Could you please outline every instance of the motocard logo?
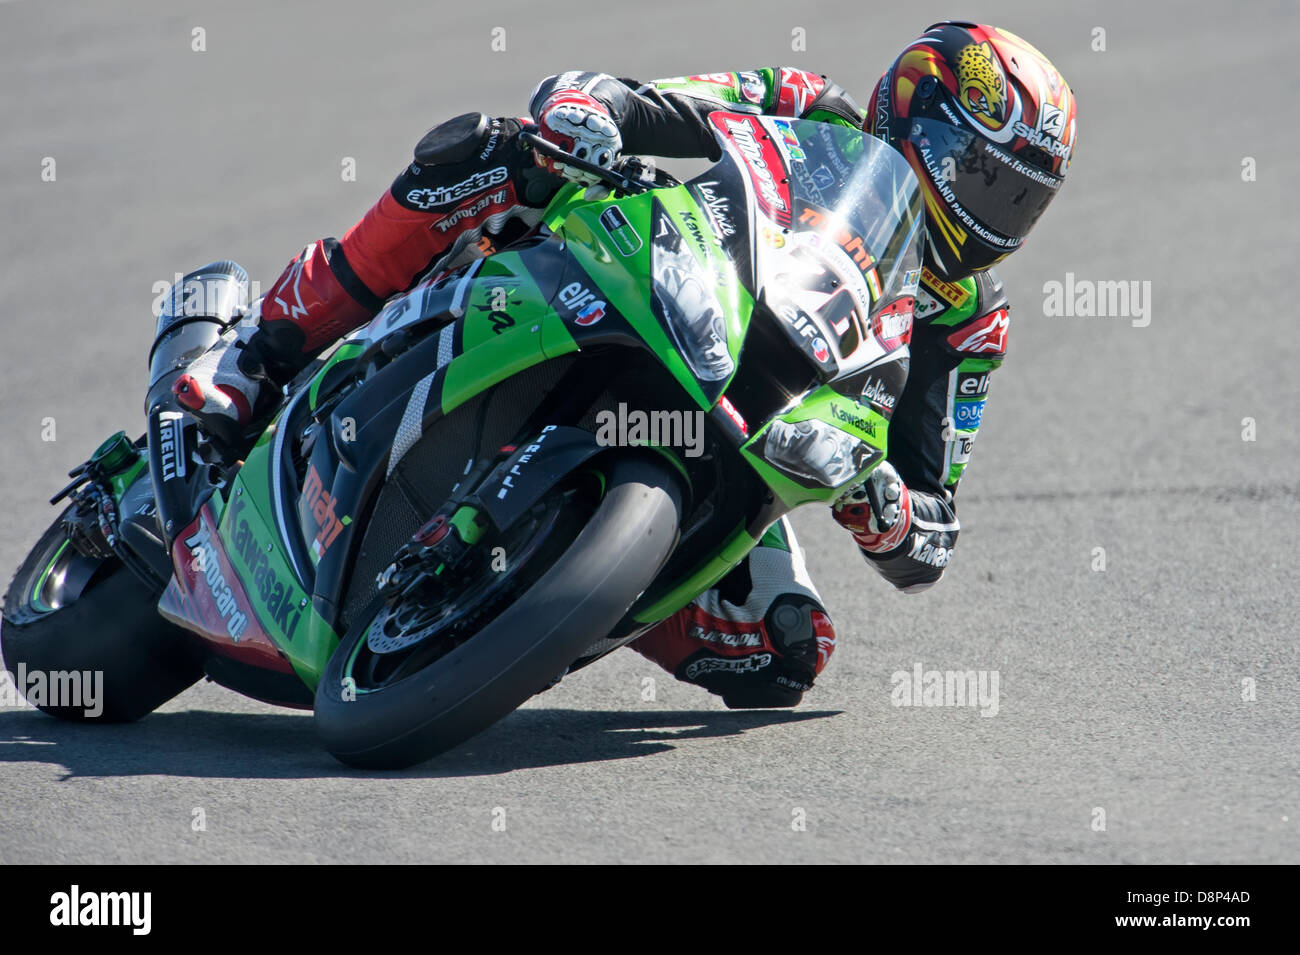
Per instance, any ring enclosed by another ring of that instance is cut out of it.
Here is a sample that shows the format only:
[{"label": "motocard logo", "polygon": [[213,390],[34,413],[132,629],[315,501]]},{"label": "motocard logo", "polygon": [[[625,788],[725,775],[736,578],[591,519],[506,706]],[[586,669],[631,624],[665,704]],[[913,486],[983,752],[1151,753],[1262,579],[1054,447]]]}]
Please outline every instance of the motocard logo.
[{"label": "motocard logo", "polygon": [[763,646],[763,638],[761,633],[751,632],[731,632],[716,630],[705,630],[702,625],[694,624],[689,635],[692,639],[704,642],[715,643],[734,648],[757,648]]},{"label": "motocard logo", "polygon": [[480,190],[490,188],[506,181],[509,175],[506,166],[499,166],[489,170],[477,173],[461,181],[450,185],[410,190],[407,195],[407,202],[419,209],[425,210],[449,204],[464,198]]},{"label": "motocard logo", "polygon": [[947,340],[949,346],[957,352],[965,354],[1005,354],[1006,344],[1009,323],[1009,317],[1007,309],[999,309],[949,334]]},{"label": "motocard logo", "polygon": [[560,302],[574,313],[574,323],[585,327],[596,324],[604,317],[606,302],[596,298],[596,294],[578,282],[572,282],[559,291]]},{"label": "motocard logo", "polygon": [[210,531],[201,519],[196,533],[183,541],[190,550],[192,560],[189,565],[193,572],[193,583],[201,581],[205,583],[218,613],[225,624],[227,634],[237,642],[246,630],[249,622],[248,617],[240,608],[233,590],[224,573],[217,550],[212,543]]},{"label": "motocard logo", "polygon": [[458,209],[444,218],[434,223],[433,227],[444,233],[463,222],[474,218],[491,208],[505,208],[508,203],[509,195],[509,190],[502,189],[479,198],[469,205]]},{"label": "motocard logo", "polygon": [[159,418],[159,452],[163,481],[169,481],[186,475],[186,465],[184,449],[183,415],[177,412],[162,412]]},{"label": "motocard logo", "polygon": [[790,224],[790,211],[788,191],[778,184],[777,175],[784,175],[784,169],[778,152],[765,131],[760,131],[750,119],[725,116],[720,117],[722,126],[718,127],[728,136],[744,159],[757,195],[758,205],[763,212],[784,227]]}]

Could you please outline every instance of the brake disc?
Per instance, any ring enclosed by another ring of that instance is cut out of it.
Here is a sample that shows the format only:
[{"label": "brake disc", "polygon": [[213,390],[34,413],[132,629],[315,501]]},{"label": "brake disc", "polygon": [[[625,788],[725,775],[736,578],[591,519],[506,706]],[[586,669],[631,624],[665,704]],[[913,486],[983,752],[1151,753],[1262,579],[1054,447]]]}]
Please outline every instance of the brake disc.
[{"label": "brake disc", "polygon": [[399,604],[394,607],[385,607],[373,620],[367,632],[367,645],[372,652],[379,654],[393,653],[411,647],[429,637],[435,630],[443,615],[417,605]]}]

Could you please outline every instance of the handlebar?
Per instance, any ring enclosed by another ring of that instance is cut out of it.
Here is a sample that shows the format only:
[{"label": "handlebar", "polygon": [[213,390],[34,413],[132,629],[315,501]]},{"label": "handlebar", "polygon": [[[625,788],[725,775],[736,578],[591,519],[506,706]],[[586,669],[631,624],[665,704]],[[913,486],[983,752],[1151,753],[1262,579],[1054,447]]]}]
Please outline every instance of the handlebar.
[{"label": "handlebar", "polygon": [[640,164],[630,159],[621,160],[617,168],[605,168],[589,161],[576,157],[538,135],[534,132],[535,126],[526,127],[520,134],[522,140],[535,150],[555,160],[596,176],[603,181],[626,193],[634,194],[643,192],[655,187],[655,182],[648,182],[634,174],[623,173],[622,168],[632,165],[639,168]]}]

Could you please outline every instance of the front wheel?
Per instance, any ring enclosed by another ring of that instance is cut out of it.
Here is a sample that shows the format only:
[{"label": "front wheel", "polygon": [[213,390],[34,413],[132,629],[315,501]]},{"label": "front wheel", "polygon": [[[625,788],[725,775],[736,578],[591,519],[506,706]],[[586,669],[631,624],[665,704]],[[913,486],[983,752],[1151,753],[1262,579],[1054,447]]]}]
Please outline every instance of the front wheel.
[{"label": "front wheel", "polygon": [[434,606],[390,607],[377,602],[346,635],[325,669],[316,692],[315,721],[324,746],[343,763],[365,768],[401,768],[415,764],[447,750],[487,728],[556,680],[573,661],[612,629],[658,574],[676,542],[681,506],[678,478],[665,462],[639,455],[614,458],[605,469],[580,475],[547,496],[507,535],[505,576],[491,577],[492,570]]}]

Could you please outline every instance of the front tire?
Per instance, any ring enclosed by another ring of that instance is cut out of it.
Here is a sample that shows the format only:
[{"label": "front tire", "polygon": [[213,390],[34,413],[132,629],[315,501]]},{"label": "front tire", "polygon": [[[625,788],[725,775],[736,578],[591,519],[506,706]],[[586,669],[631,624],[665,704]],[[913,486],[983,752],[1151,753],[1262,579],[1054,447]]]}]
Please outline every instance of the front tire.
[{"label": "front tire", "polygon": [[44,673],[49,686],[53,672],[82,671],[102,674],[101,696],[102,710],[97,716],[88,715],[86,706],[37,703],[38,709],[57,718],[75,721],[128,722],[138,720],[197,681],[202,675],[201,663],[186,632],[163,619],[156,610],[158,594],[118,560],[95,560],[77,552],[67,540],[59,519],[43,535],[14,576],[5,597],[0,642],[5,668],[21,691],[27,689],[19,682],[20,664],[26,674]]},{"label": "front tire", "polygon": [[604,473],[604,492],[589,520],[562,554],[527,589],[459,646],[399,681],[370,690],[344,684],[365,644],[375,612],[385,612],[379,602],[353,626],[333,655],[317,687],[315,716],[318,733],[327,750],[345,764],[366,768],[405,768],[430,758],[481,732],[555,681],[574,660],[614,627],[658,574],[676,542],[681,506],[677,477],[665,463],[644,455],[615,458]]}]

